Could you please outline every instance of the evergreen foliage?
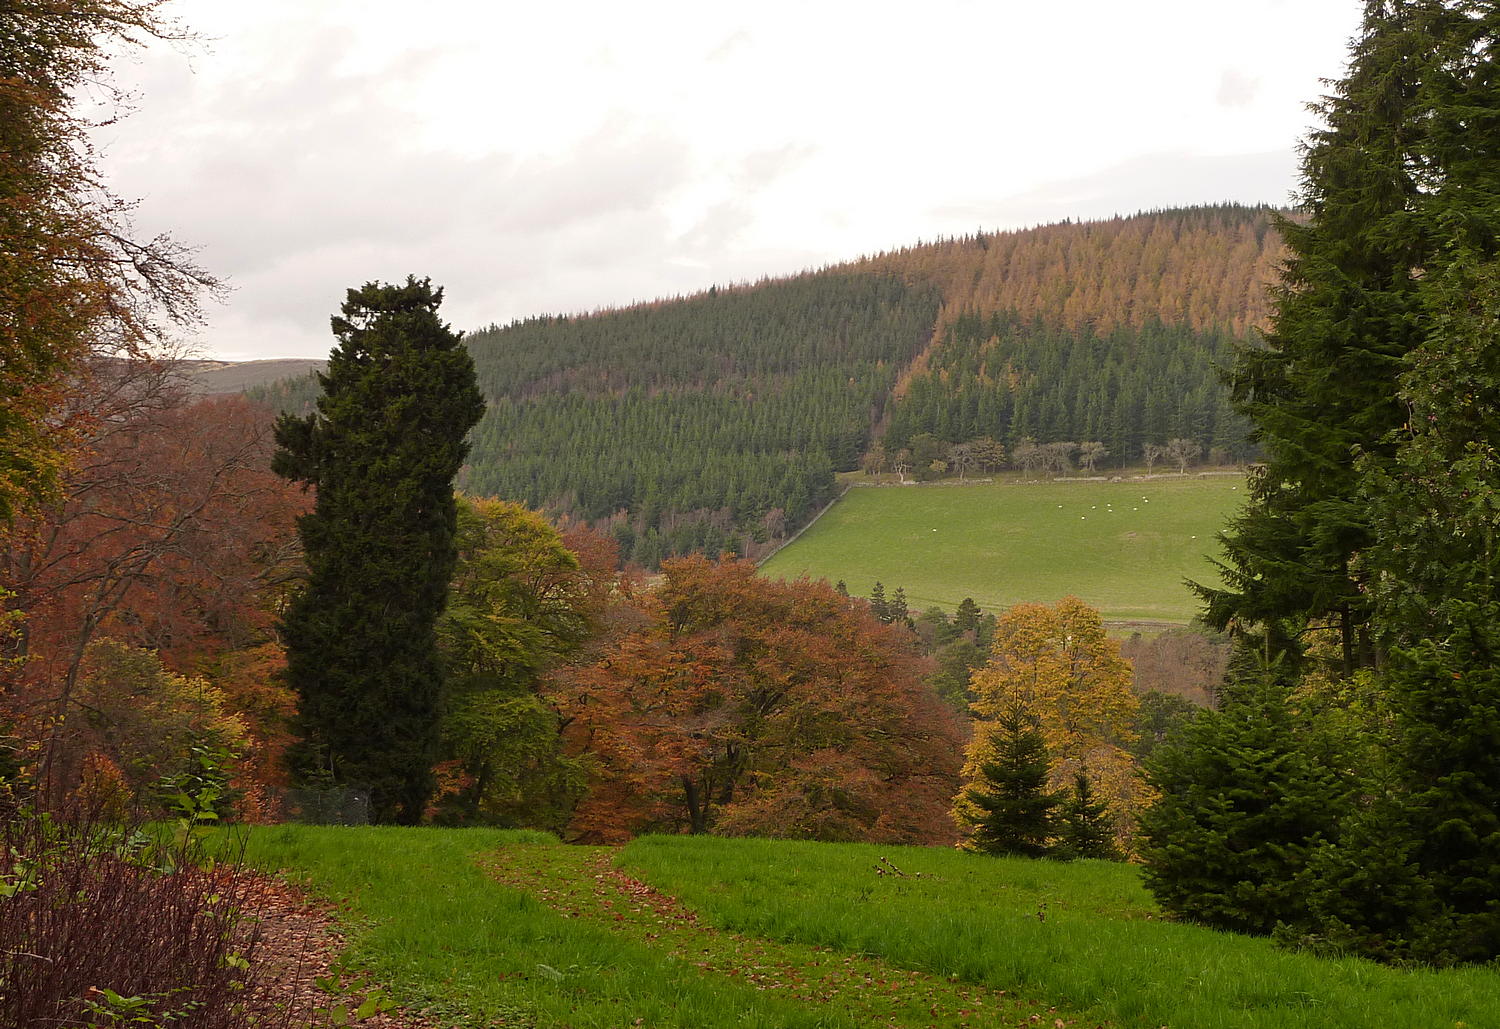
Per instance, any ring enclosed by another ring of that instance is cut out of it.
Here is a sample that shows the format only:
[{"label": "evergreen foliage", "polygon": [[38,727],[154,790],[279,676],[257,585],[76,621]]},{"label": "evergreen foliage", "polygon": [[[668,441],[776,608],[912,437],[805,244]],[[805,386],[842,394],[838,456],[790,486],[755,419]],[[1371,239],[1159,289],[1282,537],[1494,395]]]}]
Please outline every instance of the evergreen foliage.
[{"label": "evergreen foliage", "polygon": [[1234,374],[1235,397],[1267,456],[1263,473],[1253,482],[1251,504],[1225,535],[1224,590],[1200,587],[1213,625],[1261,624],[1274,645],[1295,651],[1290,633],[1315,620],[1332,619],[1340,625],[1345,671],[1377,663],[1368,562],[1363,557],[1374,542],[1362,481],[1390,464],[1409,410],[1398,395],[1398,377],[1431,326],[1424,296],[1442,283],[1457,247],[1489,260],[1500,245],[1500,131],[1500,104],[1492,54],[1497,16],[1481,5],[1445,0],[1368,0],[1362,32],[1353,47],[1349,72],[1317,108],[1325,123],[1304,148],[1302,205],[1306,222],[1281,221],[1289,253],[1266,346],[1241,349]]},{"label": "evergreen foliage", "polygon": [[996,719],[990,733],[993,758],[980,764],[978,779],[962,792],[956,814],[961,826],[969,829],[967,848],[987,854],[1041,857],[1048,853],[1060,797],[1048,788],[1049,760],[1045,739],[1035,718],[1016,706]]},{"label": "evergreen foliage", "polygon": [[1335,837],[1341,818],[1351,810],[1353,783],[1346,763],[1331,758],[1327,739],[1314,739],[1321,727],[1295,710],[1288,685],[1266,670],[1225,686],[1219,711],[1204,711],[1156,750],[1148,764],[1148,780],[1161,797],[1140,816],[1145,881],[1165,911],[1221,929],[1268,934],[1280,923],[1300,923],[1304,917],[1300,875],[1320,843]]},{"label": "evergreen foliage", "polygon": [[437,318],[443,291],[410,277],[403,286],[371,284],[350,292],[332,326],[336,338],[315,413],[302,417],[286,415],[277,424],[276,473],[316,488],[316,508],[298,522],[309,578],[282,618],[288,681],[298,694],[303,772],[315,761],[325,761],[339,782],[369,786],[376,820],[413,823],[420,819],[431,790],[443,677],[434,628],[445,603],[456,557],[453,482],[467,449],[463,438],[484,411],[470,359],[456,334]]},{"label": "evergreen foliage", "polygon": [[1087,325],[1077,328],[1023,318],[1010,311],[990,315],[966,314],[956,319],[927,357],[926,370],[910,378],[882,442],[890,454],[910,446],[917,469],[927,466],[917,454],[917,437],[926,434],[950,442],[997,440],[1014,455],[1019,444],[1089,440],[1086,464],[1096,465],[1107,455],[1120,465],[1142,460],[1146,444],[1163,444],[1181,437],[1239,461],[1249,456],[1246,421],[1231,409],[1229,393],[1218,379],[1217,369],[1229,360],[1237,337],[1221,330],[1200,330],[1152,321],[1140,326],[1119,326],[1101,335]]},{"label": "evergreen foliage", "polygon": [[1055,856],[1079,859],[1121,860],[1123,856],[1116,841],[1115,819],[1110,812],[1107,801],[1099,798],[1085,769],[1080,768],[1075,774],[1071,789],[1067,791],[1059,806],[1057,818],[1057,838],[1054,849]]},{"label": "evergreen foliage", "polygon": [[[1228,459],[1244,456],[1244,425],[1229,411],[1214,369],[1234,338],[1260,319],[1262,283],[1280,248],[1267,209],[1225,205],[941,241],[814,273],[584,316],[535,318],[473,333],[468,341],[489,407],[459,483],[470,493],[514,498],[554,516],[584,520],[613,534],[624,558],[652,567],[669,555],[694,551],[762,556],[833,498],[835,472],[860,468],[921,479],[995,471],[1005,463],[1008,443],[1074,444],[1086,470],[1139,459],[1145,446],[1181,436]],[[251,392],[281,410],[307,411],[318,387],[309,378]]]},{"label": "evergreen foliage", "polygon": [[474,435],[474,452],[463,485],[471,493],[502,496],[596,523],[612,519],[625,557],[652,567],[666,556],[695,551],[740,553],[803,524],[832,496],[834,471],[856,468],[901,369],[926,345],[936,314],[937,294],[890,278],[829,273],[585,317],[535,319],[475,334],[468,340],[490,408]]}]

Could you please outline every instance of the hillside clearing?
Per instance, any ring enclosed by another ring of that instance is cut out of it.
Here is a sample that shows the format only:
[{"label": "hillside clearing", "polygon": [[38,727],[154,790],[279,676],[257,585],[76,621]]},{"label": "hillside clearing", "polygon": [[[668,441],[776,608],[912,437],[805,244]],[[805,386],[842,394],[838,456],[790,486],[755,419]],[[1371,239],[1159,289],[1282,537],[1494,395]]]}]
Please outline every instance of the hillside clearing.
[{"label": "hillside clearing", "polygon": [[1236,475],[1113,481],[1060,481],[1045,483],[853,488],[796,541],[763,564],[764,574],[784,578],[802,576],[845,581],[853,594],[866,595],[878,580],[888,593],[901,586],[913,611],[935,605],[952,611],[964,597],[972,597],[982,608],[995,612],[1021,602],[1054,602],[1071,592],[1099,609],[1107,620],[1186,624],[1199,609],[1184,580],[1219,582],[1210,558],[1217,551],[1216,535],[1243,503],[1245,482]]}]

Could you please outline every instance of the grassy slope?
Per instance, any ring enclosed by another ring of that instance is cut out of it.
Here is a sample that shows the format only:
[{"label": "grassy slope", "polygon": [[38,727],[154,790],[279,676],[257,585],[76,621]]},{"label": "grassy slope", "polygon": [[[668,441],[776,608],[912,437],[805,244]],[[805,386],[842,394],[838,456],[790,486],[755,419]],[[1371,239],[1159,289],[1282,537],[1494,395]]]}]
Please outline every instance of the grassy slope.
[{"label": "grassy slope", "polygon": [[[1276,950],[1266,941],[1161,922],[1133,867],[1090,862],[1070,864],[981,858],[949,850],[672,837],[643,838],[618,853],[560,845],[539,834],[479,830],[341,829],[284,826],[254,830],[249,855],[260,866],[291,869],[322,893],[347,900],[352,956],[407,1003],[427,1003],[444,1024],[464,1026],[572,1026],[791,1027],[1043,1025],[1251,1029],[1400,1029],[1500,1025],[1500,973],[1493,969],[1406,973],[1355,960],[1329,961]],[[612,878],[611,863],[679,898],[701,918]],[[874,873],[885,857],[905,875]]]},{"label": "grassy slope", "polygon": [[1226,476],[1142,481],[854,488],[798,540],[765,562],[764,571],[771,576],[843,579],[853,594],[864,595],[879,580],[889,593],[902,586],[914,611],[935,605],[951,610],[967,595],[988,611],[997,611],[1023,601],[1053,602],[1072,592],[1102,611],[1107,619],[1188,622],[1198,608],[1183,579],[1218,582],[1207,556],[1216,552],[1215,534],[1238,509],[1246,492],[1243,479]]},{"label": "grassy slope", "polygon": [[[628,846],[622,854],[625,868],[700,910],[712,923],[752,934],[880,956],[899,966],[1040,997],[1061,1007],[1123,1026],[1220,1027],[1227,1029],[1386,1029],[1500,1025],[1500,971],[1489,969],[1403,972],[1356,959],[1328,960],[1275,949],[1269,941],[1161,921],[1133,866],[1092,861],[1071,863],[989,858],[943,849],[648,836]],[[875,874],[883,856],[897,865],[905,876]]]}]

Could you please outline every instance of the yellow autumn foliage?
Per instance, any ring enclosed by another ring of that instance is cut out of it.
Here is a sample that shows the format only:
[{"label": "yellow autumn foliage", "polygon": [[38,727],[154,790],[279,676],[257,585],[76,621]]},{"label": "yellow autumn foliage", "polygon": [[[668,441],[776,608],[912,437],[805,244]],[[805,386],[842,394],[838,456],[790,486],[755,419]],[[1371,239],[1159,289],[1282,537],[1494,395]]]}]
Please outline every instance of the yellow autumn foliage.
[{"label": "yellow autumn foliage", "polygon": [[1034,603],[1016,605],[999,617],[988,665],[973,674],[971,709],[976,718],[975,731],[967,749],[963,774],[966,785],[978,778],[980,765],[995,758],[993,739],[995,720],[1004,712],[1020,707],[1036,718],[1049,750],[1051,786],[1055,789],[1071,784],[1075,772],[1084,769],[1115,815],[1121,843],[1128,848],[1136,815],[1151,799],[1133,756],[1123,748],[1134,741],[1138,704],[1131,666],[1120,654],[1119,644],[1107,635],[1098,611],[1071,595],[1052,606]]}]

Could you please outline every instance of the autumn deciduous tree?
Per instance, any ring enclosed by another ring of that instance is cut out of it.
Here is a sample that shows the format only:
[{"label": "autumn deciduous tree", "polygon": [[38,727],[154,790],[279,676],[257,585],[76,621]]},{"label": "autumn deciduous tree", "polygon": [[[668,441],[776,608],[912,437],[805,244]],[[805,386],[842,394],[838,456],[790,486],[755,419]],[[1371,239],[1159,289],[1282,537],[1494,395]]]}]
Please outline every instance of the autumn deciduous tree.
[{"label": "autumn deciduous tree", "polygon": [[244,721],[230,712],[228,698],[206,680],[179,675],[166,670],[155,653],[106,639],[91,644],[85,657],[77,695],[90,751],[108,758],[122,773],[135,796],[144,797],[164,779],[192,771],[193,747],[203,747],[237,757],[245,754],[252,744]]},{"label": "autumn deciduous tree", "polygon": [[972,676],[970,705],[978,721],[966,755],[964,778],[971,781],[994,755],[993,736],[1001,719],[1017,709],[1035,717],[1051,756],[1053,787],[1061,788],[1084,763],[1124,822],[1143,800],[1131,756],[1124,749],[1133,739],[1138,702],[1131,688],[1131,669],[1119,654],[1119,645],[1108,637],[1098,613],[1076,597],[1066,597],[1055,605],[1017,604],[998,618],[989,663]]},{"label": "autumn deciduous tree", "polygon": [[480,821],[560,830],[587,784],[585,763],[562,754],[558,713],[539,693],[543,675],[580,648],[600,620],[613,578],[616,552],[610,540],[601,549],[582,546],[586,561],[568,547],[563,536],[537,513],[511,502],[459,497],[457,531],[458,560],[447,606],[436,627],[449,682],[442,723],[443,748],[463,773],[451,795],[439,801],[439,819],[467,823]]},{"label": "autumn deciduous tree", "polygon": [[597,663],[569,671],[557,694],[574,745],[592,754],[604,773],[600,787],[581,805],[574,831],[602,839],[653,827],[805,838],[936,842],[953,838],[944,811],[955,787],[962,728],[954,714],[921,680],[927,665],[913,653],[908,632],[878,623],[864,603],[841,596],[825,583],[760,579],[750,562],[693,557],[664,562],[664,583],[638,601],[640,624],[623,632]]},{"label": "autumn deciduous tree", "polygon": [[307,747],[300,758],[304,771],[324,761],[338,782],[368,786],[375,820],[414,823],[422,817],[433,787],[431,770],[437,750],[443,675],[435,634],[456,559],[453,481],[467,452],[466,435],[484,411],[471,360],[456,334],[437,317],[443,291],[411,276],[403,285],[370,284],[351,291],[331,325],[339,343],[331,353],[316,413],[277,422],[276,473],[316,489],[315,511],[299,520],[309,579],[282,619],[290,683],[299,695],[299,721]]},{"label": "autumn deciduous tree", "polygon": [[7,671],[6,705],[23,736],[40,749],[29,757],[52,800],[76,784],[86,750],[76,687],[89,644],[106,634],[126,643],[159,651],[177,668],[185,669],[267,641],[270,617],[260,597],[288,574],[293,560],[291,523],[302,499],[269,471],[270,417],[238,397],[190,404],[167,364],[103,361],[72,396],[90,412],[88,436],[74,445],[59,497],[15,524],[0,555],[14,610],[25,616],[9,650],[19,661]]},{"label": "autumn deciduous tree", "polygon": [[0,12],[0,284],[0,526],[56,488],[69,433],[58,412],[80,363],[92,355],[138,356],[164,338],[163,326],[196,321],[200,293],[218,288],[214,279],[192,263],[189,252],[166,236],[144,241],[132,238],[128,222],[129,204],[108,191],[88,138],[92,120],[79,106],[84,95],[121,113],[125,99],[111,84],[107,69],[113,51],[154,38],[183,39],[182,31],[161,16],[162,0],[10,0]]}]

